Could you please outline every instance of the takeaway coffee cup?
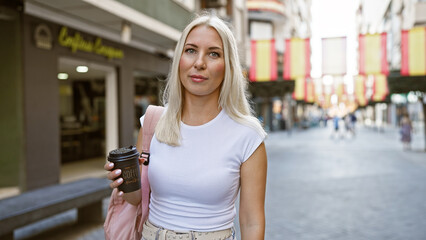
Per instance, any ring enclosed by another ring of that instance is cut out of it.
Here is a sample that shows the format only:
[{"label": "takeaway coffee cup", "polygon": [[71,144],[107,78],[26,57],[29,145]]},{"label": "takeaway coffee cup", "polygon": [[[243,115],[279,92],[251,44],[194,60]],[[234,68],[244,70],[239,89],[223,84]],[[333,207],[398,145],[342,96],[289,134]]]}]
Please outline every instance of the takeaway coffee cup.
[{"label": "takeaway coffee cup", "polygon": [[122,184],[117,188],[125,193],[132,192],[137,190],[141,188],[141,182],[140,173],[139,162],[138,158],[139,154],[135,146],[126,147],[120,148],[110,151],[108,157],[108,161],[114,163],[114,169],[121,169],[121,176],[124,180]]}]

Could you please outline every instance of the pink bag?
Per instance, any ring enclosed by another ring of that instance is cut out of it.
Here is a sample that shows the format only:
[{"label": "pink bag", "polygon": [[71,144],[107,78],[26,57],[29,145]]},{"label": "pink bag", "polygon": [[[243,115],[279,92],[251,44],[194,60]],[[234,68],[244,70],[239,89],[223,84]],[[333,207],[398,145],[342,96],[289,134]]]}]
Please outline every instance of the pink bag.
[{"label": "pink bag", "polygon": [[117,189],[114,189],[111,196],[106,219],[104,225],[105,240],[140,240],[142,236],[143,223],[147,220],[149,209],[150,187],[148,177],[149,151],[151,140],[154,134],[155,127],[164,109],[163,107],[150,105],[147,109],[144,120],[143,131],[142,152],[139,159],[141,166],[141,184],[142,202],[136,206],[129,203],[117,195]]}]

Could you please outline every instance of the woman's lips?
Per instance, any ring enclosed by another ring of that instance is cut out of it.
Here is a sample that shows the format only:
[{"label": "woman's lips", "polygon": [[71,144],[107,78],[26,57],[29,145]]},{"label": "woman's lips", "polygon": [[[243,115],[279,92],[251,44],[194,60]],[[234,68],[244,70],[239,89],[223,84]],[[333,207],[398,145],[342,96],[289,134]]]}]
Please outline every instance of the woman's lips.
[{"label": "woman's lips", "polygon": [[191,80],[195,82],[201,82],[207,80],[208,78],[201,75],[190,75]]}]

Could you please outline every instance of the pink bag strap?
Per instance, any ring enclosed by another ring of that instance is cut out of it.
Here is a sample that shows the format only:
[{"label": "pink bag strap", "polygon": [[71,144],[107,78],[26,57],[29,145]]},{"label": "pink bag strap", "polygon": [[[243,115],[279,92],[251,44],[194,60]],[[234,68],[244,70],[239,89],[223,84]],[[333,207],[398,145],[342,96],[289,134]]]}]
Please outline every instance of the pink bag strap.
[{"label": "pink bag strap", "polygon": [[155,131],[155,128],[164,110],[164,107],[151,105],[147,109],[144,119],[143,126],[142,151],[140,155],[139,160],[142,164],[141,174],[142,204],[142,218],[140,223],[139,230],[141,233],[143,224],[146,220],[148,216],[148,212],[150,193],[150,186],[148,176],[148,167],[150,155],[150,147],[151,141]]},{"label": "pink bag strap", "polygon": [[164,109],[164,107],[159,106],[149,105],[146,111],[144,119],[143,128],[142,149],[139,160],[144,160],[140,162],[147,166],[149,164],[150,156],[150,148],[151,140],[154,134],[155,130],[155,128],[161,116]]}]

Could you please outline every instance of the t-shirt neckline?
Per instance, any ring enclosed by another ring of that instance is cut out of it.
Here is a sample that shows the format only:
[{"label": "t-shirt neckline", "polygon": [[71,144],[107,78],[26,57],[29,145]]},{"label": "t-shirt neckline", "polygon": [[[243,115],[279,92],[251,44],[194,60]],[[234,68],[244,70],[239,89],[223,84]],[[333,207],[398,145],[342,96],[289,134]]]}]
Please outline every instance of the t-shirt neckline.
[{"label": "t-shirt neckline", "polygon": [[224,109],[222,109],[213,119],[208,122],[201,125],[198,125],[194,126],[185,124],[182,120],[181,122],[181,126],[186,128],[191,129],[201,128],[209,126],[213,124],[221,118],[224,113]]}]

